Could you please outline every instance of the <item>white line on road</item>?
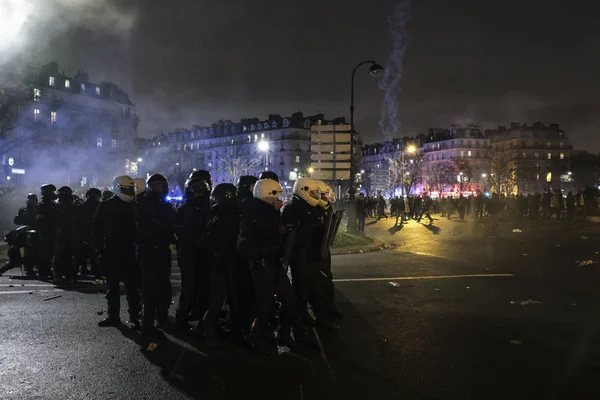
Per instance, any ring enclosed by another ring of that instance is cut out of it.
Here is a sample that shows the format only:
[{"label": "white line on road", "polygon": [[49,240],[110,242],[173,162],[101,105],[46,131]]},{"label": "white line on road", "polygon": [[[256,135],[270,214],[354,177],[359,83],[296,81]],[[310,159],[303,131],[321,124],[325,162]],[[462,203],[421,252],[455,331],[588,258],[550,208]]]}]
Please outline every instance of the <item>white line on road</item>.
[{"label": "white line on road", "polygon": [[13,294],[42,293],[63,292],[65,291],[61,289],[51,289],[49,290],[26,290],[6,291],[0,291],[0,295],[9,294]]},{"label": "white line on road", "polygon": [[55,285],[51,284],[0,284],[0,287],[55,287]]},{"label": "white line on road", "polygon": [[386,277],[364,278],[349,278],[335,279],[332,281],[337,283],[341,282],[354,282],[377,281],[386,281],[409,280],[419,280],[442,279],[471,278],[481,278],[504,277],[514,277],[514,274],[463,274],[461,275],[453,275],[431,276],[416,276],[394,277]]}]

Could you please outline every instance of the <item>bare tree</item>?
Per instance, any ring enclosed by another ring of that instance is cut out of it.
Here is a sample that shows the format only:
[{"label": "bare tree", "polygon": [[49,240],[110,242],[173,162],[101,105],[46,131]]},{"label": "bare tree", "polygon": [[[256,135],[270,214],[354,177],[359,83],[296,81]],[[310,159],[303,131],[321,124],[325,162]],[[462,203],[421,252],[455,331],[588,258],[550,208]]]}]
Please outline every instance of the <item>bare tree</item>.
[{"label": "bare tree", "polygon": [[454,164],[449,159],[437,162],[428,164],[426,170],[427,182],[431,191],[437,191],[440,195],[448,187],[453,185],[456,180],[456,169]]},{"label": "bare tree", "polygon": [[457,174],[458,188],[460,193],[461,193],[467,190],[474,179],[473,168],[470,162],[463,158],[454,158],[453,161],[454,167]]},{"label": "bare tree", "polygon": [[263,164],[266,154],[262,156],[259,154],[251,154],[249,146],[236,145],[232,145],[216,149],[217,160],[215,172],[219,173],[222,179],[226,182],[236,182],[239,177],[255,171]]},{"label": "bare tree", "polygon": [[490,153],[490,175],[489,180],[492,190],[497,193],[507,195],[513,193],[517,185],[517,165],[514,151],[509,151],[497,150]]},{"label": "bare tree", "polygon": [[404,175],[403,179],[404,185],[404,193],[409,194],[416,185],[422,181],[425,164],[425,160],[424,157],[419,155],[420,156],[406,160],[404,170]]}]

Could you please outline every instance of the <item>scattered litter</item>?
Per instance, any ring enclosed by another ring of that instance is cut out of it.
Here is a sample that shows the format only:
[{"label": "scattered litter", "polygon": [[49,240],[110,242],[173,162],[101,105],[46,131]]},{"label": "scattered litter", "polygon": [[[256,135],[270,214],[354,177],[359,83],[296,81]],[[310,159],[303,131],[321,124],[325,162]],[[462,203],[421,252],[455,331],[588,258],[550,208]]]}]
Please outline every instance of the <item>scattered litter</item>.
[{"label": "scattered litter", "polygon": [[[529,300],[521,301],[520,300],[520,305],[540,304],[542,304],[542,302],[531,299],[527,299]],[[516,304],[513,302],[511,302],[511,304]]]},{"label": "scattered litter", "polygon": [[28,294],[33,294],[33,292],[28,292]]},{"label": "scattered litter", "polygon": [[578,261],[576,262],[577,266],[586,266],[591,265],[597,263],[592,260],[586,260],[582,261]]},{"label": "scattered litter", "polygon": [[14,285],[10,284],[12,285],[8,285],[9,288],[14,288]]},{"label": "scattered litter", "polygon": [[151,343],[150,342],[146,348],[147,351],[153,351],[159,346],[156,343],[152,342]]},{"label": "scattered litter", "polygon": [[364,253],[364,251],[362,250],[360,250],[359,253]]},{"label": "scattered litter", "polygon": [[471,287],[467,286],[466,285],[466,289],[471,289]]},{"label": "scattered litter", "polygon": [[23,287],[26,285],[22,284],[20,285]]},{"label": "scattered litter", "polygon": [[510,343],[514,345],[518,345],[522,344],[522,341],[520,340],[510,340]]},{"label": "scattered litter", "polygon": [[526,253],[521,254],[524,256],[528,256],[528,254]]},{"label": "scattered litter", "polygon": [[559,244],[557,244],[556,247],[561,247],[561,245]]},{"label": "scattered litter", "polygon": [[517,303],[514,301],[510,301],[510,304],[514,304],[513,305]]},{"label": "scattered litter", "polygon": [[277,347],[278,355],[282,355],[283,354],[288,353],[290,352],[290,348],[286,346],[282,346],[278,345]]},{"label": "scattered litter", "polygon": [[399,283],[395,282],[391,282],[393,281],[389,282],[389,284],[395,287],[399,287],[400,286]]},{"label": "scattered litter", "polygon": [[513,229],[512,232],[515,233],[522,233],[522,230],[521,230],[517,228],[518,229]]},{"label": "scattered litter", "polygon": [[583,235],[580,237],[580,239],[585,240],[589,239],[588,238],[587,236]]},{"label": "scattered litter", "polygon": [[103,315],[104,311],[102,310],[101,310],[97,312],[97,315]]},{"label": "scattered litter", "polygon": [[62,295],[58,295],[50,297],[44,299],[43,301],[47,301],[55,299],[62,297]]},{"label": "scattered litter", "polygon": [[434,288],[435,291],[439,291],[441,289],[437,288]]},{"label": "scattered litter", "polygon": [[571,303],[570,306],[574,307],[574,306],[578,305],[575,303]]}]

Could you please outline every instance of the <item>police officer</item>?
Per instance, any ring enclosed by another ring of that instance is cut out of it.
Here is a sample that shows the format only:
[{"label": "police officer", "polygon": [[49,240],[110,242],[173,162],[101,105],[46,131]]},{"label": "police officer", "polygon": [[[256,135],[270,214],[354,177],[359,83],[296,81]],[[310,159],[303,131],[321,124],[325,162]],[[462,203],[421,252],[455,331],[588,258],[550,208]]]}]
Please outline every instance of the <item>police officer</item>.
[{"label": "police officer", "polygon": [[299,317],[296,299],[286,273],[281,264],[280,258],[283,242],[280,210],[283,204],[280,198],[283,193],[283,189],[279,183],[271,179],[261,179],[255,184],[252,203],[248,208],[246,213],[242,216],[237,246],[238,253],[249,260],[249,265],[253,280],[255,297],[252,336],[258,346],[263,348],[266,343],[274,340],[273,333],[269,326],[268,321],[273,309],[273,296],[275,292],[284,305],[281,317],[282,328],[281,341],[290,347],[296,345],[290,334],[293,327],[296,341],[306,341],[306,332]]},{"label": "police officer", "polygon": [[230,319],[232,330],[237,334],[243,332],[240,323],[237,293],[235,285],[236,281],[236,259],[235,255],[240,223],[240,218],[236,195],[236,187],[230,183],[222,183],[215,187],[211,195],[213,203],[209,214],[207,228],[207,241],[213,253],[212,262],[210,268],[210,298],[208,310],[204,317],[204,333],[207,346],[212,347],[217,347],[216,325],[218,316],[226,297],[230,307]]},{"label": "police officer", "polygon": [[168,324],[168,310],[171,299],[171,285],[170,281],[171,267],[171,254],[170,245],[175,243],[176,214],[171,204],[165,200],[168,193],[168,183],[166,178],[159,174],[153,174],[147,181],[145,193],[136,199],[134,218],[137,232],[138,254],[138,261],[141,272],[141,283],[144,308],[142,327],[142,333],[145,339],[152,341],[156,336],[155,319],[159,329],[166,329]]},{"label": "police officer", "polygon": [[47,280],[52,279],[51,264],[54,253],[54,249],[56,234],[56,206],[55,202],[56,196],[56,187],[51,184],[43,184],[40,191],[41,199],[36,209],[36,222],[35,227],[39,236],[38,257],[37,263],[38,265],[38,272],[41,280]]},{"label": "police officer", "polygon": [[141,298],[140,293],[140,274],[135,258],[135,223],[133,217],[133,205],[135,190],[133,179],[128,176],[120,176],[115,178],[111,186],[112,197],[100,203],[92,224],[93,241],[101,257],[102,269],[105,275],[108,288],[106,295],[108,306],[107,311],[108,317],[98,323],[100,327],[116,326],[120,324],[120,305],[119,282],[123,281],[125,288],[131,329],[140,329]]},{"label": "police officer", "polygon": [[134,178],[135,190],[135,195],[136,197],[140,196],[145,192],[146,188],[146,180],[143,178]]},{"label": "police officer", "polygon": [[[177,249],[178,255],[177,260],[181,273],[181,293],[176,313],[177,326],[186,333],[191,328],[188,323],[192,310],[196,313],[198,319],[201,319],[208,305],[209,288],[208,277],[208,268],[210,260],[207,255],[208,251],[206,244],[206,229],[210,204],[210,175],[196,170],[186,181],[184,190],[185,194],[185,200],[178,209],[178,242]],[[203,299],[200,305],[200,295]]]},{"label": "police officer", "polygon": [[237,184],[237,194],[238,200],[240,204],[248,204],[252,202],[250,201],[253,197],[253,190],[256,183],[258,179],[254,176],[250,175],[245,175],[239,177]]},{"label": "police officer", "polygon": [[300,310],[308,321],[306,306],[310,300],[316,314],[322,315],[317,320],[321,323],[328,323],[327,319],[323,317],[326,307],[324,281],[319,268],[319,263],[314,262],[317,257],[321,246],[312,244],[318,230],[322,225],[319,216],[319,205],[321,201],[319,187],[315,180],[308,178],[299,178],[295,183],[293,189],[294,194],[292,200],[284,209],[282,215],[283,222],[287,229],[295,229],[295,240],[290,259],[290,267],[292,274],[292,281],[294,290],[298,298]]},{"label": "police officer", "polygon": [[86,200],[75,208],[75,216],[77,232],[76,243],[76,252],[75,265],[80,271],[81,275],[88,275],[87,264],[89,259],[92,274],[98,279],[102,277],[96,251],[92,243],[92,222],[101,201],[102,192],[96,188],[89,188],[85,194]]},{"label": "police officer", "polygon": [[[335,305],[334,298],[334,290],[333,277],[331,267],[331,255],[330,248],[327,246],[325,255],[321,254],[321,247],[326,236],[328,227],[327,222],[333,217],[333,204],[335,200],[335,195],[333,189],[324,182],[318,180],[317,183],[319,187],[321,198],[319,203],[319,207],[316,208],[317,214],[321,222],[316,232],[314,239],[311,243],[312,250],[309,253],[310,258],[318,264],[321,275],[317,279],[325,279],[324,286],[318,285],[323,288],[323,292],[318,294],[323,297],[323,302],[324,310],[317,310],[317,319],[321,324],[325,319],[325,324],[331,328],[338,328],[337,324],[330,320],[329,316],[341,317],[341,314]],[[403,202],[402,205],[402,211],[397,212],[403,212]],[[313,298],[312,303],[316,302]]]},{"label": "police officer", "polygon": [[[37,258],[38,235],[34,229],[36,222],[38,199],[36,194],[31,193],[26,196],[26,207],[19,209],[17,216],[14,219],[14,224],[28,227],[22,234],[24,236],[22,244],[24,249],[23,262],[27,277],[34,277],[35,275],[34,269]],[[9,250],[9,259],[10,257],[10,248]]]},{"label": "police officer", "polygon": [[260,176],[259,179],[269,179],[279,182],[279,178],[277,174],[275,172],[271,171],[263,171]]},{"label": "police officer", "polygon": [[59,280],[74,281],[76,280],[77,271],[73,262],[73,247],[75,235],[75,210],[73,202],[73,192],[71,188],[67,186],[62,186],[57,192],[58,202],[56,206],[56,249],[54,263],[55,279]]}]

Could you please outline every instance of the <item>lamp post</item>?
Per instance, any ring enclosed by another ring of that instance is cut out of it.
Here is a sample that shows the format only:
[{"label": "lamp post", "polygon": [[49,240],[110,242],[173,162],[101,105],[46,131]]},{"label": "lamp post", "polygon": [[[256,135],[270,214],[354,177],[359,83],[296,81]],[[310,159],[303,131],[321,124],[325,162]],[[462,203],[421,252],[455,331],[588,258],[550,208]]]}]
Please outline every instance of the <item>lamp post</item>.
[{"label": "lamp post", "polygon": [[[402,192],[402,196],[405,196],[405,183],[404,164],[405,164],[404,157],[405,151],[404,148],[401,154],[401,178]],[[412,145],[411,145],[406,148],[406,151],[411,154],[412,154],[416,151],[416,147]]]},{"label": "lamp post", "polygon": [[264,162],[265,166],[265,170],[268,169],[268,156],[269,146],[269,142],[264,140],[259,142],[258,143],[258,147],[259,151],[264,152],[265,154]]},{"label": "lamp post", "polygon": [[354,80],[355,74],[358,68],[365,64],[372,64],[369,70],[369,74],[374,77],[378,77],[383,71],[383,67],[374,61],[364,61],[360,63],[353,69],[351,77],[351,93],[350,116],[350,171],[348,195],[349,195],[348,213],[347,232],[353,233],[357,231],[356,218],[355,195],[356,191],[354,187],[354,183],[355,177],[353,172],[354,150]]}]

